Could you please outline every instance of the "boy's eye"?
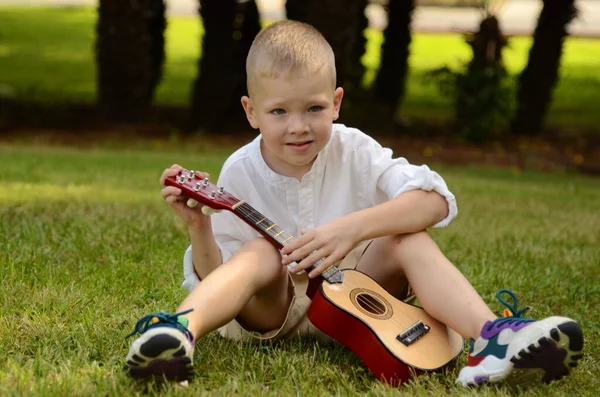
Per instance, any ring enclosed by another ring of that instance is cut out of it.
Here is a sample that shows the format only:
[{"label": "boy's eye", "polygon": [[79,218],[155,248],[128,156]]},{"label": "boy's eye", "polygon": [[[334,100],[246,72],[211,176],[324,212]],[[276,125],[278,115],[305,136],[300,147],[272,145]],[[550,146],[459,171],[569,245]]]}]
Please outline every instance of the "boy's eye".
[{"label": "boy's eye", "polygon": [[273,110],[272,109],[271,113],[277,115],[282,115],[286,113],[284,109],[278,108]]},{"label": "boy's eye", "polygon": [[322,106],[316,105],[317,106],[312,106],[307,110],[310,112],[318,112],[322,110],[323,108]]}]

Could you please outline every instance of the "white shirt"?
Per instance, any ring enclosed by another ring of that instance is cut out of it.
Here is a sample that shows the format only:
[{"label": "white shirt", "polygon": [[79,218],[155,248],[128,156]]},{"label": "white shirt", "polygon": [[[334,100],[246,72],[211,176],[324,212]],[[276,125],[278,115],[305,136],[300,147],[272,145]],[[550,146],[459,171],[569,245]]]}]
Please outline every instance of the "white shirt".
[{"label": "white shirt", "polygon": [[[457,214],[456,200],[439,174],[429,169],[426,165],[419,166],[411,165],[405,158],[393,158],[391,150],[383,147],[375,140],[357,129],[334,123],[330,140],[318,155],[309,172],[303,176],[302,180],[277,174],[268,167],[261,154],[260,145],[261,136],[239,149],[228,158],[222,168],[218,182],[227,191],[247,203],[293,236],[300,236],[300,229],[310,230],[353,212],[378,205],[405,192],[418,189],[429,191],[434,190],[446,198],[449,207],[448,216],[432,227],[446,227]],[[224,212],[212,215],[212,229],[224,262],[246,242],[262,236],[231,212]],[[185,252],[183,264],[185,279],[182,286],[191,292],[200,281],[194,271],[191,246]]]}]

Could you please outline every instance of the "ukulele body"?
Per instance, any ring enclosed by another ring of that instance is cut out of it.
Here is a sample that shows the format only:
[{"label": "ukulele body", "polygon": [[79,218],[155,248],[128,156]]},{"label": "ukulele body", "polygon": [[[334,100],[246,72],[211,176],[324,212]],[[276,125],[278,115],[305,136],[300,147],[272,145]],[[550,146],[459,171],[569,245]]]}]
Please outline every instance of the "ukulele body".
[{"label": "ukulele body", "polygon": [[427,314],[423,309],[403,302],[393,297],[371,278],[363,273],[353,269],[344,269],[342,283],[333,283],[323,282],[312,298],[312,303],[308,311],[308,318],[318,329],[351,349],[378,379],[391,385],[396,386],[409,380],[412,376],[439,370],[457,358],[463,349],[463,339],[457,333]]}]

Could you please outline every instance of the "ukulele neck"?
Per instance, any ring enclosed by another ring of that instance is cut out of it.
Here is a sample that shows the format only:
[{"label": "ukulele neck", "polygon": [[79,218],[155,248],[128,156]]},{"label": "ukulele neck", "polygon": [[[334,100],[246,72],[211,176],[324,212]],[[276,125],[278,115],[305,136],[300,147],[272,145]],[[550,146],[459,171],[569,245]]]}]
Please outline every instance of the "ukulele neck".
[{"label": "ukulele neck", "polygon": [[[239,217],[269,240],[273,245],[279,249],[292,242],[295,238],[245,202],[242,202],[234,207],[233,212]],[[329,283],[338,283],[342,281],[342,272],[333,266],[321,273],[321,277]],[[312,270],[319,266],[324,261],[323,257],[309,268]]]}]

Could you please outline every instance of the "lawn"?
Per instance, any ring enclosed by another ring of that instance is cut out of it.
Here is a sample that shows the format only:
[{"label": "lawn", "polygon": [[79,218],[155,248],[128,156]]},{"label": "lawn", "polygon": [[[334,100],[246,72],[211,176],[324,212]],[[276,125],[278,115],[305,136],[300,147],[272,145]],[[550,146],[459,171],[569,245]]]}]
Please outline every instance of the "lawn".
[{"label": "lawn", "polygon": [[[121,372],[129,342],[125,338],[139,317],[149,312],[174,309],[183,298],[181,258],[188,243],[185,228],[159,197],[158,178],[163,168],[175,162],[216,175],[230,148],[188,142],[181,151],[178,144],[157,141],[130,148],[116,145],[83,149],[26,145],[0,145],[0,395],[95,395],[118,396],[143,394],[142,389]],[[599,180],[571,174],[514,173],[499,169],[433,167],[443,175],[458,198],[460,217],[447,229],[433,231],[434,238],[454,263],[463,271],[495,311],[503,309],[494,297],[496,289],[510,288],[518,295],[520,304],[532,306],[531,315],[539,318],[559,313],[579,320],[586,335],[585,356],[572,376],[549,386],[537,386],[522,393],[527,396],[570,395],[600,396],[600,313],[600,249]],[[161,391],[151,385],[148,395],[305,395],[309,396],[364,394],[382,396],[474,395],[452,384],[459,368],[450,368],[446,374],[420,379],[400,389],[390,389],[374,380],[353,355],[339,346],[318,344],[311,340],[297,340],[272,346],[237,344],[212,334],[196,344],[196,381],[186,390],[170,385]],[[479,394],[490,396],[512,395],[505,387],[484,387]]]},{"label": "lawn", "polygon": [[[96,12],[93,8],[68,7],[64,8],[0,8],[0,94],[51,101],[72,100],[93,101],[95,96],[95,83],[94,44]],[[557,87],[549,119],[549,125],[573,128],[597,129],[600,119],[596,104],[600,98],[600,40],[585,38],[567,38],[560,81]],[[423,119],[447,120],[452,113],[450,100],[441,96],[436,87],[425,82],[423,76],[427,71],[447,64],[455,67],[469,59],[469,49],[460,34],[432,34],[416,33],[411,47],[410,70],[407,95],[402,108],[402,114]],[[157,91],[156,98],[157,103],[184,105],[188,103],[191,85],[195,77],[202,27],[199,18],[183,17],[170,17],[167,32],[167,60],[163,80]],[[510,39],[510,46],[504,52],[506,65],[514,76],[525,66],[531,41],[530,37],[515,37]],[[367,83],[372,81],[379,62],[378,50],[382,39],[381,31],[368,30],[368,50],[363,60],[368,69],[365,79]]]}]

